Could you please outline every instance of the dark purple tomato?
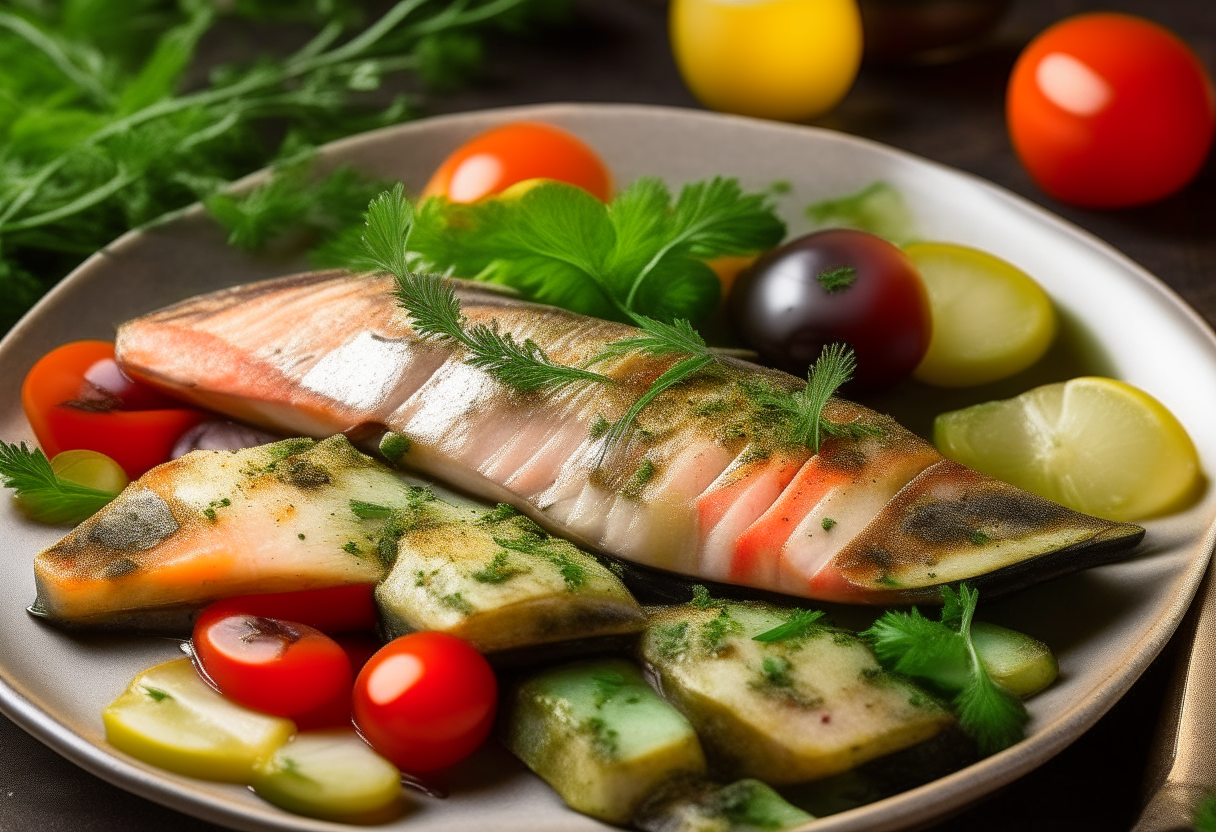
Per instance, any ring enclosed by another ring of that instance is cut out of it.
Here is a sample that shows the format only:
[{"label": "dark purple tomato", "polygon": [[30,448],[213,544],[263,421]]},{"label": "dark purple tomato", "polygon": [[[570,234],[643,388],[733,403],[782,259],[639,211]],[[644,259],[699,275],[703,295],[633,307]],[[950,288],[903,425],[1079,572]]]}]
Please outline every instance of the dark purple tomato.
[{"label": "dark purple tomato", "polygon": [[745,344],[758,351],[765,362],[802,377],[827,343],[846,342],[854,349],[858,365],[855,388],[874,389],[889,386],[910,375],[926,353],[932,329],[928,294],[914,265],[900,249],[875,235],[855,230],[833,229],[802,236],[765,255],[739,277],[729,297],[729,311],[736,333]]}]

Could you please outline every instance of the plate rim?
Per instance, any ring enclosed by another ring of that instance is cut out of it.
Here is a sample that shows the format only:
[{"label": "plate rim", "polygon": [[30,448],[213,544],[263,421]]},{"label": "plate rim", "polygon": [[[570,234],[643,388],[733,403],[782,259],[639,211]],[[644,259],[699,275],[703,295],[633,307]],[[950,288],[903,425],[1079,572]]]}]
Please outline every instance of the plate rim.
[{"label": "plate rim", "polygon": [[[1095,724],[1135,683],[1168,642],[1188,611],[1216,547],[1216,520],[1197,543],[1208,555],[1196,557],[1184,573],[1182,590],[1134,646],[1133,659],[1095,689],[1087,699],[1068,708],[1031,737],[1006,750],[923,785],[873,803],[815,820],[812,828],[826,832],[867,829],[876,832],[917,827],[966,808],[1050,760]],[[642,104],[582,103],[546,103],[482,109],[430,117],[353,135],[318,147],[316,157],[321,164],[356,153],[360,147],[390,140],[408,141],[410,134],[450,125],[476,125],[594,113],[627,117],[683,118],[713,123],[725,122],[772,132],[817,136],[818,140],[850,145],[966,180],[1007,206],[1067,234],[1075,242],[1115,261],[1196,328],[1216,356],[1216,336],[1208,322],[1169,286],[1112,245],[1031,200],[979,176],[874,140],[821,127],[786,124],[689,108]],[[60,755],[111,784],[169,808],[239,830],[343,830],[351,826],[287,814],[271,807],[238,806],[204,789],[197,789],[131,762],[125,755],[93,744],[25,697],[0,671],[0,712]],[[86,283],[109,255],[133,245],[146,234],[162,225],[201,217],[206,210],[196,202],[144,227],[130,230],[85,260],[45,295],[0,340],[0,357],[13,347],[38,318],[71,296],[78,284]],[[233,182],[230,190],[243,191],[269,178],[272,169],[264,168]]]}]

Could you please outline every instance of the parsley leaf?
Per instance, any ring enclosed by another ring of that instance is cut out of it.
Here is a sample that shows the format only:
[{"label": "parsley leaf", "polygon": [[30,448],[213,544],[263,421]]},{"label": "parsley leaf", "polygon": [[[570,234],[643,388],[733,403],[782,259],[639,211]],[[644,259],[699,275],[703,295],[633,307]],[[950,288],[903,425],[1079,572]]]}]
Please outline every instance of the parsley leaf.
[{"label": "parsley leaf", "polygon": [[39,449],[30,452],[24,442],[19,445],[0,442],[0,478],[5,486],[14,490],[28,516],[36,521],[54,525],[76,524],[90,517],[111,501],[117,495],[75,483],[57,476],[44,453]]},{"label": "parsley leaf", "polygon": [[823,620],[826,615],[821,611],[796,610],[786,622],[760,634],[753,636],[753,640],[764,643],[771,643],[798,640],[824,630],[826,624]]},{"label": "parsley leaf", "polygon": [[674,203],[666,185],[654,178],[639,178],[607,206],[580,188],[560,182],[542,183],[515,198],[455,206],[439,198],[428,202],[420,209],[417,234],[412,246],[424,268],[513,286],[531,300],[560,306],[582,314],[634,323],[637,313],[666,322],[682,317],[696,323],[706,318],[719,301],[720,283],[703,260],[721,255],[750,253],[774,246],[784,236],[785,226],[776,216],[766,194],[744,194],[736,180],[721,178],[686,185]]},{"label": "parsley leaf", "polygon": [[909,613],[888,610],[872,627],[861,634],[871,645],[881,664],[889,670],[927,681],[940,690],[954,695],[952,704],[963,730],[975,740],[982,753],[991,754],[1013,745],[1023,737],[1028,715],[1020,700],[994,682],[982,664],[971,636],[971,624],[978,600],[978,592],[963,584],[957,593],[948,587],[943,588],[943,621],[933,621],[922,616],[915,608]]}]

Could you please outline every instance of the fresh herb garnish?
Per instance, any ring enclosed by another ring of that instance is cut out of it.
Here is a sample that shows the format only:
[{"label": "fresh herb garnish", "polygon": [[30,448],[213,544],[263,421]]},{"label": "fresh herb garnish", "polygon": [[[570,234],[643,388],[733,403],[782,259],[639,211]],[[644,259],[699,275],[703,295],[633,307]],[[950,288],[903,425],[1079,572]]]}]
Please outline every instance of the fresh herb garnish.
[{"label": "fresh herb garnish", "polygon": [[151,687],[144,687],[143,689],[144,693],[155,701],[160,702],[173,699],[172,695],[160,689]]},{"label": "fresh herb garnish", "polygon": [[837,521],[832,518],[824,517],[821,522],[821,527],[825,532],[829,531],[837,525]]},{"label": "fresh herb garnish", "polygon": [[360,519],[382,519],[390,517],[393,513],[394,509],[389,507],[373,503],[353,499],[349,501],[350,510]]},{"label": "fresh herb garnish", "polygon": [[[276,153],[265,136],[286,133],[278,158],[298,158],[301,150],[332,139],[408,119],[418,113],[418,91],[386,100],[366,94],[396,76],[413,75],[435,90],[466,76],[479,55],[479,34],[490,28],[525,28],[561,4],[560,0],[465,0],[455,3],[400,0],[362,26],[354,25],[368,17],[368,4],[351,0],[316,2],[197,2],[74,0],[69,3],[5,2],[0,17],[0,144],[4,149],[4,175],[0,179],[0,329],[6,328],[61,275],[130,228],[142,226],[202,198],[241,244],[254,244],[292,225],[327,235],[352,218],[357,188],[344,173],[307,188],[283,187],[231,199],[214,197],[233,180],[274,160]],[[295,31],[314,35],[291,55],[272,55],[257,32],[226,31],[227,41],[257,44],[247,63],[215,67],[199,65],[198,44],[215,39],[217,26],[241,27],[232,17],[292,21]]]},{"label": "fresh herb garnish", "polygon": [[5,487],[13,489],[28,516],[36,521],[54,525],[79,523],[96,513],[118,495],[72,482],[56,475],[44,453],[39,449],[29,450],[23,441],[20,445],[0,442],[0,477]]},{"label": "fresh herb garnish", "polygon": [[827,627],[823,621],[825,614],[821,611],[796,610],[787,622],[753,637],[755,641],[766,643],[772,643],[798,640],[823,631]]},{"label": "fresh herb garnish", "polygon": [[819,452],[823,434],[834,435],[852,434],[855,429],[847,425],[840,425],[823,418],[823,409],[838,388],[850,380],[857,366],[853,350],[841,343],[834,343],[824,347],[819,357],[809,369],[807,385],[804,389],[794,392],[763,388],[756,395],[760,404],[778,412],[786,418],[790,440]]},{"label": "fresh herb garnish", "polygon": [[500,333],[496,326],[469,325],[460,310],[460,304],[451,286],[439,277],[410,271],[409,243],[415,215],[400,183],[391,191],[383,193],[369,204],[363,240],[369,260],[376,268],[394,276],[397,282],[396,296],[400,305],[409,315],[412,326],[422,336],[446,341],[464,348],[469,353],[465,363],[486,371],[505,384],[522,392],[556,389],[575,382],[612,383],[608,377],[580,368],[561,365],[551,361],[530,338],[518,343],[510,333]]},{"label": "fresh herb garnish", "polygon": [[857,268],[849,266],[843,266],[820,272],[815,279],[828,294],[835,294],[848,289],[855,283],[857,276]]},{"label": "fresh herb garnish", "polygon": [[525,573],[527,570],[510,565],[508,552],[503,551],[497,553],[486,566],[470,575],[475,580],[481,583],[500,584],[519,574]]},{"label": "fresh herb garnish", "polygon": [[418,234],[411,246],[423,265],[436,271],[513,286],[530,300],[557,305],[582,314],[632,323],[641,311],[657,319],[703,321],[718,304],[721,283],[703,261],[719,256],[748,254],[773,247],[786,232],[764,193],[745,194],[736,180],[721,177],[685,186],[674,203],[665,183],[650,177],[636,180],[607,206],[581,188],[558,182],[540,184],[514,200],[487,200],[465,206],[434,199],[420,209]]},{"label": "fresh herb garnish", "polygon": [[957,593],[948,587],[942,589],[944,604],[941,621],[931,621],[914,608],[910,613],[888,611],[861,635],[869,642],[882,665],[892,671],[928,681],[944,692],[954,695],[952,704],[963,730],[974,739],[983,753],[995,753],[1020,741],[1029,717],[1020,700],[994,683],[980,660],[971,636],[971,624],[978,600],[978,592],[963,584]]}]

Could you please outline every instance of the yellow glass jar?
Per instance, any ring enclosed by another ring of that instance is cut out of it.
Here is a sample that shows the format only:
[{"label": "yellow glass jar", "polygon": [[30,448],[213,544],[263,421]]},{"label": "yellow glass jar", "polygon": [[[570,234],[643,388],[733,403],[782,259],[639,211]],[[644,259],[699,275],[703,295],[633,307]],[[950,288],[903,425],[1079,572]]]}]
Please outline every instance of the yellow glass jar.
[{"label": "yellow glass jar", "polygon": [[830,111],[847,93],[857,74],[862,54],[862,26],[856,0],[672,0],[670,10],[670,35],[676,62],[686,83],[695,96],[711,109],[758,117],[790,121],[806,121]]}]

